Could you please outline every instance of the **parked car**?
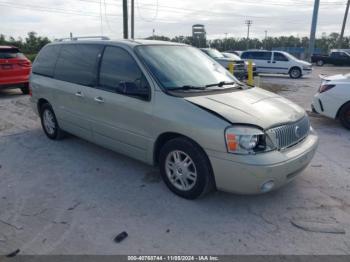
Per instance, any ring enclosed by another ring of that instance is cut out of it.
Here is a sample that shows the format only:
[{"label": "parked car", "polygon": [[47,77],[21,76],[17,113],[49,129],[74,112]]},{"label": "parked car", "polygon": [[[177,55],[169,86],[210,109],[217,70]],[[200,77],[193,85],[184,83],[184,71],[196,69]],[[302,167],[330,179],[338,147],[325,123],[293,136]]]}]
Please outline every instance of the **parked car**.
[{"label": "parked car", "polygon": [[345,75],[341,75],[327,76],[321,75],[322,82],[320,87],[317,93],[314,97],[313,101],[312,106],[313,111],[315,112],[334,119],[339,119],[343,126],[350,129],[350,73]]},{"label": "parked car", "polygon": [[201,48],[202,51],[210,57],[219,63],[224,67],[229,70],[229,64],[232,63],[234,64],[234,74],[238,79],[242,79],[245,78],[246,74],[245,63],[243,60],[238,57],[232,58],[225,57],[222,53],[215,49],[209,48]]},{"label": "parked car", "polygon": [[20,88],[24,94],[28,94],[29,92],[28,84],[31,67],[31,62],[22,54],[18,48],[11,46],[0,46],[0,89],[7,88]]},{"label": "parked car", "polygon": [[290,77],[294,79],[300,78],[304,75],[310,74],[312,71],[312,65],[305,61],[300,60],[290,54],[286,52],[279,51],[253,50],[249,50],[242,53],[241,58],[244,60],[252,60],[255,62],[257,69],[257,73],[280,74],[289,74]]},{"label": "parked car", "polygon": [[243,51],[233,50],[226,50],[225,53],[231,53],[236,55],[240,57]]},{"label": "parked car", "polygon": [[333,50],[335,51],[331,51],[329,55],[322,55],[316,54],[312,55],[311,60],[314,64],[315,62],[317,66],[322,66],[325,64],[330,64],[339,66],[350,65],[350,55],[348,52],[340,50]]},{"label": "parked car", "polygon": [[[226,58],[235,59],[236,61],[240,61],[241,59],[240,57],[233,53],[229,53],[223,52],[222,53]],[[245,65],[245,76],[248,77],[248,66],[249,62],[248,61],[244,61]],[[252,63],[253,71],[253,76],[256,76],[257,74],[256,69],[256,65],[253,61]]]},{"label": "parked car", "polygon": [[312,129],[307,115],[303,109],[286,99],[275,94],[256,87],[249,87],[238,81],[223,67],[196,48],[178,43],[147,40],[132,41],[128,40],[115,41],[101,40],[55,42],[47,45],[40,51],[34,63],[30,81],[32,92],[31,102],[35,111],[40,116],[43,129],[48,138],[56,140],[62,138],[65,131],[151,165],[159,165],[162,178],[171,191],[184,198],[193,199],[202,195],[214,188],[225,191],[247,194],[263,193],[279,188],[295,178],[309,163],[313,157],[318,144],[318,138]]}]

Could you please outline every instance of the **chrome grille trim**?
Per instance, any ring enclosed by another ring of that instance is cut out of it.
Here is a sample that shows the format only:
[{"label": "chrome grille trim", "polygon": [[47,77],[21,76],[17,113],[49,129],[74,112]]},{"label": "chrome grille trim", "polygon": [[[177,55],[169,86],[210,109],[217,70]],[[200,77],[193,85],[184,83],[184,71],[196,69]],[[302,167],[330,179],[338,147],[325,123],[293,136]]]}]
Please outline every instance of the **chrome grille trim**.
[{"label": "chrome grille trim", "polygon": [[302,140],[307,137],[310,131],[310,122],[308,116],[304,116],[304,117],[296,122],[289,124],[284,125],[269,129],[266,132],[269,136],[274,144],[276,145],[278,149],[284,149],[292,146],[298,143]]}]

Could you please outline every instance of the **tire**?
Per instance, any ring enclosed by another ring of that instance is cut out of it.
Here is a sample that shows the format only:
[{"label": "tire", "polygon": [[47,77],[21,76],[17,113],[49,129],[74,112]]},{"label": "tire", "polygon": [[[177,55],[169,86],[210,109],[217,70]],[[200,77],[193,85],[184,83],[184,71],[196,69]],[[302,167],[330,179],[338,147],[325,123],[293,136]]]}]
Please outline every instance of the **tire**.
[{"label": "tire", "polygon": [[301,78],[302,74],[301,69],[297,67],[292,67],[294,68],[291,68],[289,73],[290,77],[290,78],[294,79],[298,79]]},{"label": "tire", "polygon": [[21,90],[24,95],[28,95],[30,90],[29,91],[29,86],[27,85],[23,87],[21,87]]},{"label": "tire", "polygon": [[160,152],[159,162],[160,164],[160,172],[163,180],[169,189],[178,196],[188,199],[195,199],[208,193],[214,186],[214,180],[212,174],[212,170],[207,156],[203,150],[195,143],[190,140],[183,137],[175,138],[167,142],[162,148]]},{"label": "tire", "polygon": [[319,66],[323,66],[324,65],[324,61],[322,60],[318,60],[317,62],[316,60],[316,65]]},{"label": "tire", "polygon": [[339,119],[341,123],[345,128],[350,129],[350,102],[349,102],[343,106],[342,107],[339,113]]},{"label": "tire", "polygon": [[59,140],[63,138],[64,136],[64,131],[60,129],[56,117],[52,108],[50,104],[46,103],[41,106],[40,111],[41,124],[44,131],[46,135],[49,139],[55,140]]}]

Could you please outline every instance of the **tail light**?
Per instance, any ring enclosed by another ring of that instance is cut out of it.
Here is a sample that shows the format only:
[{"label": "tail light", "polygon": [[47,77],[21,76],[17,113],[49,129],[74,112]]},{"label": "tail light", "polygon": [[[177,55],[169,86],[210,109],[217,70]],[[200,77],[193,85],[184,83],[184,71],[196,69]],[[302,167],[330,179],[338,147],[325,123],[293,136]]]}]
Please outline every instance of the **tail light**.
[{"label": "tail light", "polygon": [[18,66],[19,65],[22,67],[31,67],[31,62],[28,60],[22,60],[18,62]]},{"label": "tail light", "polygon": [[333,88],[334,87],[336,86],[334,85],[326,84],[322,84],[324,85],[321,85],[319,89],[319,93],[322,93],[327,91]]}]

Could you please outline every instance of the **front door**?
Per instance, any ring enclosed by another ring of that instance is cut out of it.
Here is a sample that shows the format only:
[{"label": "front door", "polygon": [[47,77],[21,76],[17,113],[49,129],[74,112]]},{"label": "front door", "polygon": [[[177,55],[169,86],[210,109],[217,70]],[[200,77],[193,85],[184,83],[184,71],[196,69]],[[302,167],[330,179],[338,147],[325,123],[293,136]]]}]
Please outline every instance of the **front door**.
[{"label": "front door", "polygon": [[289,72],[290,62],[289,60],[283,53],[279,52],[273,52],[273,55],[271,63],[271,73],[277,73],[286,74]]},{"label": "front door", "polygon": [[[153,105],[151,97],[151,89],[145,76],[136,61],[129,52],[119,47],[107,46],[104,51],[102,58],[100,67],[99,80],[96,88],[91,89],[89,93],[90,98],[89,107],[92,125],[94,140],[98,143],[119,152],[144,161],[146,160],[147,150],[150,148],[152,131],[152,113]],[[138,96],[136,91],[132,94],[126,93],[126,89],[134,88],[138,90],[142,89],[141,94],[149,93],[148,97],[144,96]]]}]

